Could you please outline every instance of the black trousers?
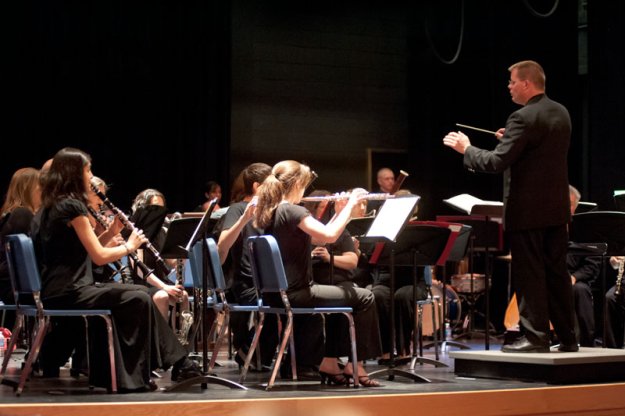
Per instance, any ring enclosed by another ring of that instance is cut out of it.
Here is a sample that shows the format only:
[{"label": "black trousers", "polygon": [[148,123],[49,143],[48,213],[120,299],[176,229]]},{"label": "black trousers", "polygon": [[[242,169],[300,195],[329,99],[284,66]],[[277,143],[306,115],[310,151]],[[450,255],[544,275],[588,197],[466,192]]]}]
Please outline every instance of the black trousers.
[{"label": "black trousers", "polygon": [[[352,282],[346,281],[333,285],[323,285],[315,284],[306,288],[288,293],[291,304],[296,307],[348,306],[353,308],[353,315],[355,327],[358,359],[363,360],[377,358],[380,354],[381,350],[377,311],[373,293],[369,290],[356,287]],[[336,348],[326,345],[326,355],[328,350],[335,354],[344,344],[343,340],[332,339],[327,337],[325,343],[336,343]]]},{"label": "black trousers", "polygon": [[586,282],[577,282],[572,286],[573,290],[575,311],[577,319],[576,324],[576,333],[578,337],[580,345],[584,347],[594,347],[595,331],[594,308],[591,288]]},{"label": "black trousers", "polygon": [[[113,283],[100,286],[85,286],[62,295],[44,299],[44,305],[57,308],[96,309],[111,309],[113,321],[115,356],[119,389],[133,390],[145,388],[149,381],[151,370],[158,368],[166,369],[187,355],[186,349],[182,346],[165,320],[155,307],[144,286]],[[107,359],[102,358],[108,356],[105,330],[95,330],[90,333],[96,339],[92,339],[93,352],[90,354],[91,362],[90,382],[94,385],[107,387],[110,383],[110,372]],[[104,325],[96,320],[91,320],[96,325]]]},{"label": "black trousers", "polygon": [[616,291],[614,286],[605,294],[606,308],[606,325],[605,332],[604,347],[609,348],[615,348],[622,349],[624,345],[625,329],[625,300],[622,298],[618,300],[614,292]]},{"label": "black trousers", "polygon": [[521,324],[529,341],[536,344],[549,345],[549,323],[550,319],[561,343],[570,344],[576,343],[574,327],[574,312],[571,279],[566,266],[568,234],[566,225],[537,229],[507,232],[512,257],[511,268],[512,281],[517,297]]}]

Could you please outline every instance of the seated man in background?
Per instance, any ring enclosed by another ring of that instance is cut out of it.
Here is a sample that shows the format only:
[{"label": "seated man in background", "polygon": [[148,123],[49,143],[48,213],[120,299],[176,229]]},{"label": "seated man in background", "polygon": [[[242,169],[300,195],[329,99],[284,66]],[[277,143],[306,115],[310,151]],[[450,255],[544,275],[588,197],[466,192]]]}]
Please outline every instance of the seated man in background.
[{"label": "seated man in background", "polygon": [[[576,326],[575,330],[580,346],[587,347],[595,347],[595,327],[593,300],[591,286],[600,272],[601,259],[594,256],[583,256],[567,254],[567,268],[570,274],[573,286],[574,304],[576,316]],[[571,214],[574,214],[580,200],[581,196],[578,190],[569,184],[571,207]]]}]

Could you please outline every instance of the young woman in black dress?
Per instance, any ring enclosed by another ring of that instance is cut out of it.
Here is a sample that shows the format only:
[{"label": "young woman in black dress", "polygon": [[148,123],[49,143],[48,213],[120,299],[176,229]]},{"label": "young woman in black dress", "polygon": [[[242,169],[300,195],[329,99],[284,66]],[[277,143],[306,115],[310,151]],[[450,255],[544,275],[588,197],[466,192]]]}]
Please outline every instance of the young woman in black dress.
[{"label": "young woman in black dress", "polygon": [[[102,234],[99,241],[91,225],[87,208],[90,183],[92,177],[90,156],[80,150],[71,148],[63,148],[55,155],[51,167],[42,180],[42,208],[35,217],[32,235],[40,268],[42,280],[42,299],[45,305],[55,308],[100,309],[111,309],[113,316],[117,381],[121,391],[153,390],[157,385],[150,379],[151,369],[172,367],[172,380],[177,381],[201,374],[197,366],[188,358],[186,349],[180,344],[170,328],[155,307],[148,293],[132,285],[95,285],[92,272],[92,262],[101,265],[117,260],[135,250],[147,240],[142,231],[135,229],[124,244],[112,247],[105,247],[107,236]],[[98,386],[108,386],[108,363],[104,360],[93,360],[90,369],[90,382]],[[117,219],[107,232],[111,238],[120,232],[122,225]],[[104,342],[93,342],[94,348],[104,346]],[[95,352],[92,357],[104,356]]]},{"label": "young woman in black dress", "polygon": [[[345,209],[331,221],[325,225],[314,218],[308,210],[298,205],[314,175],[308,166],[291,160],[277,163],[259,189],[256,210],[256,225],[275,237],[280,249],[289,285],[287,292],[292,305],[299,307],[326,306],[349,306],[353,308],[356,333],[358,358],[362,360],[376,358],[380,353],[380,340],[377,316],[373,294],[369,290],[356,287],[350,282],[334,285],[321,285],[313,282],[311,264],[311,244],[333,243],[341,234],[349,220],[352,209],[366,191],[357,189],[351,193]],[[340,369],[337,357],[332,357],[327,351],[336,351],[335,344],[340,340],[326,339],[326,354],[319,368],[323,380],[338,384],[347,383],[353,373],[352,363],[348,363],[344,370]],[[378,382],[369,378],[361,362],[358,362],[359,384],[368,387],[380,386]]]}]

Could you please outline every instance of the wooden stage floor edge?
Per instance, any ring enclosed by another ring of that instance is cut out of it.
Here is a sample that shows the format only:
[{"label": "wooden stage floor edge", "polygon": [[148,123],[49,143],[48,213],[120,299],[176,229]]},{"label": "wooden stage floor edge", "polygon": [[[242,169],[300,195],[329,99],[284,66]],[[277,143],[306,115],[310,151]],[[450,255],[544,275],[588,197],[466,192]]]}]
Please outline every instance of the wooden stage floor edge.
[{"label": "wooden stage floor edge", "polygon": [[613,416],[625,414],[625,383],[609,384],[543,387],[537,388],[475,391],[357,396],[346,396],[229,400],[169,401],[93,403],[57,403],[53,404],[33,403],[3,403],[0,409],[0,416],[40,415],[45,416],[92,416],[105,414],[143,416],[171,416],[204,415],[237,416],[249,415],[264,416],[325,416],[338,413],[342,416],[374,416],[381,415],[410,416],[421,412],[434,415],[522,416],[526,415]]}]

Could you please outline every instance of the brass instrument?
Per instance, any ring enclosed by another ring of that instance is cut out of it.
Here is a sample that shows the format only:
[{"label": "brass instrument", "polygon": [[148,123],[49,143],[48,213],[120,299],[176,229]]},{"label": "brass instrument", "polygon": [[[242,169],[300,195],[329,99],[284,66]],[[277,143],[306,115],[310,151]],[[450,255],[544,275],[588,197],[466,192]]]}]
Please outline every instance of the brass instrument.
[{"label": "brass instrument", "polygon": [[[172,320],[172,328],[181,345],[186,346],[189,342],[188,334],[193,324],[194,318],[192,312],[188,311],[189,310],[182,311],[182,304],[183,298],[179,297],[176,302],[174,309]],[[184,291],[184,259],[176,259],[176,285]]]},{"label": "brass instrument", "polygon": [[[114,215],[118,217],[126,229],[130,230],[131,232],[136,230],[135,226],[121,210],[112,203],[104,193],[100,191],[96,185],[92,183],[91,186],[92,190],[113,213]],[[156,265],[164,275],[168,275],[170,270],[158,251],[149,241],[145,243],[145,247],[151,252],[156,260]]]},{"label": "brass instrument", "polygon": [[622,288],[622,282],[625,266],[625,257],[620,257],[618,260],[619,267],[618,269],[618,273],[615,286],[615,292],[614,292],[616,297],[621,297],[623,293]]},{"label": "brass instrument", "polygon": [[[301,202],[310,202],[329,201],[333,201],[346,199],[350,199],[350,194],[339,195],[316,196],[310,197],[305,197],[301,199]],[[395,196],[389,193],[370,193],[362,195],[361,199],[372,200],[385,200],[391,198],[395,198]]]}]

